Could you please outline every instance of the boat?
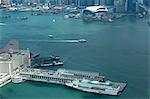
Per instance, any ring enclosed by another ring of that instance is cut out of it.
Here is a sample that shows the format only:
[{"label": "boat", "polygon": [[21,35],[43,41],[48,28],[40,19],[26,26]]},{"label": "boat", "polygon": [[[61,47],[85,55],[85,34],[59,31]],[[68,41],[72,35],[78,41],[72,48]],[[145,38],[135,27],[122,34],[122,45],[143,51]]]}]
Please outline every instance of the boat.
[{"label": "boat", "polygon": [[16,19],[23,20],[27,20],[29,18],[27,17],[16,17]]},{"label": "boat", "polygon": [[11,78],[12,82],[15,83],[21,83],[25,81],[22,77],[17,75],[17,76]]},{"label": "boat", "polygon": [[126,85],[126,83],[119,83],[113,82],[106,80],[108,81],[101,81],[103,82],[99,81],[96,81],[84,79],[80,80],[74,80],[70,82],[66,83],[66,86],[79,90],[86,92],[93,93],[101,94],[112,95],[120,95]]},{"label": "boat", "polygon": [[62,66],[63,64],[63,62],[59,61],[54,61],[50,63],[43,63],[39,65],[43,67],[56,66]]},{"label": "boat", "polygon": [[12,16],[8,15],[0,15],[0,18],[10,18]]},{"label": "boat", "polygon": [[81,39],[77,40],[81,43],[84,43],[88,41],[84,39],[83,39]]},{"label": "boat", "polygon": [[52,22],[55,22],[57,20],[53,19]]},{"label": "boat", "polygon": [[51,59],[54,61],[56,60],[60,60],[60,57],[59,56],[55,56],[51,55],[50,58]]},{"label": "boat", "polygon": [[53,65],[56,66],[62,66],[63,64],[63,62],[61,61],[53,61]]},{"label": "boat", "polygon": [[68,15],[64,15],[64,19],[68,19],[70,17]]},{"label": "boat", "polygon": [[42,14],[38,12],[33,12],[31,15],[37,16]]},{"label": "boat", "polygon": [[52,35],[48,35],[49,38],[53,38],[55,36]]}]

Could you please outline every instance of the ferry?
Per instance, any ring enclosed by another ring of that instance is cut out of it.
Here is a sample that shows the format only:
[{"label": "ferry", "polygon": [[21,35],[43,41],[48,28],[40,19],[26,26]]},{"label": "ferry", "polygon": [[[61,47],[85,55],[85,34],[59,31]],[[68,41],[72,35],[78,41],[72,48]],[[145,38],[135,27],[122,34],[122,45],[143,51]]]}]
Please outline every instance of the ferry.
[{"label": "ferry", "polygon": [[126,83],[119,83],[108,81],[96,81],[84,79],[80,80],[73,80],[72,82],[66,83],[66,86],[68,86],[72,88],[73,88],[86,92],[101,94],[112,95],[120,95],[123,90],[126,85]]}]

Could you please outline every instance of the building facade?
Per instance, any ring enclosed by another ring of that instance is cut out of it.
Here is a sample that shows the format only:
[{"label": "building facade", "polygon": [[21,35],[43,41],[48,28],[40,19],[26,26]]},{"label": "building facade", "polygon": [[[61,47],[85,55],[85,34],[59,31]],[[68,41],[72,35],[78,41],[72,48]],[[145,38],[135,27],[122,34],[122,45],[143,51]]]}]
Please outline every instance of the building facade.
[{"label": "building facade", "polygon": [[10,50],[10,52],[8,53],[1,53],[0,56],[0,73],[6,73],[11,75],[14,70],[18,67],[23,66],[30,66],[30,62],[31,64],[30,59],[30,55],[29,50]]}]

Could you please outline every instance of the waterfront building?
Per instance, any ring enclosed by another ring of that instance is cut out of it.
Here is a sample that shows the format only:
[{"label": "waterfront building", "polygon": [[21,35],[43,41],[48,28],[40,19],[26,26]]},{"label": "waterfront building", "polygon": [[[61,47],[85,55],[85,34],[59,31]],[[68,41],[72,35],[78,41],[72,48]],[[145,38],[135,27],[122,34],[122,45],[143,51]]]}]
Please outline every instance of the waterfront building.
[{"label": "waterfront building", "polygon": [[109,9],[105,6],[89,6],[85,8],[82,12],[82,16],[83,20],[88,21],[96,20],[109,21],[109,17],[108,12],[109,14]]},{"label": "waterfront building", "polygon": [[1,0],[1,3],[4,4],[9,5],[11,2],[11,0]]},{"label": "waterfront building", "polygon": [[25,66],[30,66],[30,59],[29,50],[12,50],[10,49],[9,53],[1,53],[0,56],[0,73],[5,73],[12,74],[13,71],[17,68],[24,65]]},{"label": "waterfront building", "polygon": [[11,77],[14,71],[18,68],[22,66],[29,66],[31,65],[30,58],[30,53],[28,49],[26,50],[17,50],[9,49],[9,52],[6,52],[0,53],[0,87],[4,86],[6,84],[11,81]]}]

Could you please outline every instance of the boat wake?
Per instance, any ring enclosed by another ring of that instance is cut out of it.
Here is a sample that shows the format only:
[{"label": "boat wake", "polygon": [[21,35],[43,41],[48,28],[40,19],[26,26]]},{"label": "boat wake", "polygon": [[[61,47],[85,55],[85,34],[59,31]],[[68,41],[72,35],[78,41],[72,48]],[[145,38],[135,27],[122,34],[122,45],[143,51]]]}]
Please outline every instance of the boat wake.
[{"label": "boat wake", "polygon": [[0,23],[0,26],[8,25],[7,24],[3,23]]},{"label": "boat wake", "polygon": [[79,43],[81,41],[77,40],[22,40],[22,41],[35,42],[43,42],[56,43],[54,42],[59,43]]}]

